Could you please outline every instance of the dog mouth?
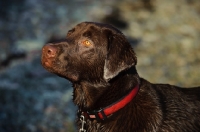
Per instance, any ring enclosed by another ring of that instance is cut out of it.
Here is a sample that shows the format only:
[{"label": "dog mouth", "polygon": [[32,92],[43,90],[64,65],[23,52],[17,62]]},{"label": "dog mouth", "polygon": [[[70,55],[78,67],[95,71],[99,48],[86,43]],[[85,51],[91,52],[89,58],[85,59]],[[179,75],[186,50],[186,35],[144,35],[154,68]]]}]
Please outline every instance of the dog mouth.
[{"label": "dog mouth", "polygon": [[48,68],[52,67],[52,60],[48,59],[43,55],[42,54],[42,58],[41,61],[42,59],[42,64],[43,66]]},{"label": "dog mouth", "polygon": [[63,74],[60,69],[62,68],[58,66],[60,65],[54,62],[57,62],[53,59],[50,59],[46,57],[44,56],[46,55],[42,55],[41,59],[41,63],[44,68],[48,71],[52,73],[53,73],[61,75]]}]

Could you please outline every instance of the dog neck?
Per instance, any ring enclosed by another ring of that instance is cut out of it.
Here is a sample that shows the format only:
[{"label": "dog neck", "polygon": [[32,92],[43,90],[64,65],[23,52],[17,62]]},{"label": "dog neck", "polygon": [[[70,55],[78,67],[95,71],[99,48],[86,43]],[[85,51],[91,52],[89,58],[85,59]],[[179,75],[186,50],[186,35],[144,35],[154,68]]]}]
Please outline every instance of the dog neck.
[{"label": "dog neck", "polygon": [[120,99],[108,106],[103,108],[101,108],[97,110],[87,111],[82,111],[80,108],[78,112],[80,118],[81,115],[82,116],[86,117],[92,120],[95,119],[99,122],[102,120],[108,119],[106,118],[108,117],[124,107],[136,96],[139,90],[139,84],[137,85],[126,95]]},{"label": "dog neck", "polygon": [[123,72],[122,72],[117,76],[108,82],[106,82],[103,80],[99,83],[90,83],[86,81],[81,82],[73,84],[74,90],[73,100],[76,105],[82,110],[87,111],[93,110],[105,107],[110,105],[111,104],[112,104],[123,97],[132,89],[139,84],[139,77],[135,69],[135,67],[132,67],[132,68]]},{"label": "dog neck", "polygon": [[109,82],[110,85],[106,88],[104,92],[95,104],[97,104],[95,109],[108,106],[111,104],[112,104],[118,100],[119,100],[123,97],[138,85],[140,84],[140,80],[136,70],[135,67],[133,67],[129,69],[120,73],[120,74],[111,80]]}]

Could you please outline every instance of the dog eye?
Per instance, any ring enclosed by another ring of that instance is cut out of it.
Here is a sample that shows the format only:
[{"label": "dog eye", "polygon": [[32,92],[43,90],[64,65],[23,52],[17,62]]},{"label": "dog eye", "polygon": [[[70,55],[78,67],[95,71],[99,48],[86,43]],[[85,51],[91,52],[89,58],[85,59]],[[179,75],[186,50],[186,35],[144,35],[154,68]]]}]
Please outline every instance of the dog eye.
[{"label": "dog eye", "polygon": [[89,40],[86,40],[82,42],[83,45],[87,47],[90,47],[92,45]]}]

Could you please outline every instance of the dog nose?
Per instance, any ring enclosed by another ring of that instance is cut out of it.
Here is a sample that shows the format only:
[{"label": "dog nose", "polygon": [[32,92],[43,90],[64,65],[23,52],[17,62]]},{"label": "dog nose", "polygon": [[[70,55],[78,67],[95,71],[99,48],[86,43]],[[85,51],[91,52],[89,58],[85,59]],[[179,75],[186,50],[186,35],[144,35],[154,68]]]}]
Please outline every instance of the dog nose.
[{"label": "dog nose", "polygon": [[50,45],[45,45],[42,50],[44,52],[42,53],[46,55],[46,57],[51,58],[56,56],[56,52],[57,50],[54,46]]}]

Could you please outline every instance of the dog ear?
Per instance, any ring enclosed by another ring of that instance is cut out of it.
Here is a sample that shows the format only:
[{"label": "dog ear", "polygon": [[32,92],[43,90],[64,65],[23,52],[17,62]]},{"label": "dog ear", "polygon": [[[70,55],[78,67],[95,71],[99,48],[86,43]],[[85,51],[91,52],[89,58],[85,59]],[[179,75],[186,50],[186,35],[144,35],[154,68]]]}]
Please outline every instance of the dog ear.
[{"label": "dog ear", "polygon": [[136,65],[137,61],[137,58],[131,46],[125,36],[121,33],[110,33],[108,42],[107,55],[105,62],[104,69],[104,79],[108,81],[116,76],[121,72],[127,69],[128,69],[133,66]]}]

